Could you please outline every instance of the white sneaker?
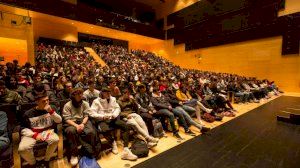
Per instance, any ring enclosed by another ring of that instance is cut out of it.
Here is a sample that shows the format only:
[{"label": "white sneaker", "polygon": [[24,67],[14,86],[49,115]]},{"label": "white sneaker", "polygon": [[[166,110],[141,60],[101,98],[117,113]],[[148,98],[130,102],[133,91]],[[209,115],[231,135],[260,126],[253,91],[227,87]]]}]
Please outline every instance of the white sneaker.
[{"label": "white sneaker", "polygon": [[70,163],[72,166],[73,167],[77,165],[78,163],[78,157],[76,156],[71,156]]},{"label": "white sneaker", "polygon": [[131,152],[127,147],[125,147],[122,153],[121,159],[126,160],[134,161],[137,160],[138,157]]},{"label": "white sneaker", "polygon": [[207,108],[206,112],[209,113],[210,113],[214,110],[212,109],[211,109]]},{"label": "white sneaker", "polygon": [[118,149],[116,141],[113,141],[112,146],[112,153],[116,155],[118,154]]},{"label": "white sneaker", "polygon": [[151,136],[148,138],[148,142],[157,143],[158,143],[159,139],[157,138],[155,138]]},{"label": "white sneaker", "polygon": [[158,145],[156,144],[158,143],[152,142],[148,142],[147,145],[148,148],[152,148]]}]

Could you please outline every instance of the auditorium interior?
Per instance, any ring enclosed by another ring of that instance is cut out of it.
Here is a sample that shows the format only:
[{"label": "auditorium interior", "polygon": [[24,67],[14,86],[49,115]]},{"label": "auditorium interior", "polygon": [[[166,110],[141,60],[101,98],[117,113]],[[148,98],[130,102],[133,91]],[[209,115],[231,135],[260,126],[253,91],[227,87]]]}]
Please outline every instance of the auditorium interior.
[{"label": "auditorium interior", "polygon": [[88,168],[154,168],[201,168],[300,168],[300,0],[110,0],[0,0],[0,168],[67,168],[71,167]]}]

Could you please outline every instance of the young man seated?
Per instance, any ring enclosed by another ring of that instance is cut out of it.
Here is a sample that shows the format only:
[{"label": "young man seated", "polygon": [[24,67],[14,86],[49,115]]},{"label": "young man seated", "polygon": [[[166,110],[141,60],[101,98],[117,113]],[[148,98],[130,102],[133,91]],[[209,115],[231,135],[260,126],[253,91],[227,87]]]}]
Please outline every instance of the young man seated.
[{"label": "young man seated", "polygon": [[196,115],[198,122],[202,123],[201,122],[201,118],[200,109],[208,113],[211,113],[212,111],[212,109],[206,108],[199,100],[195,99],[193,99],[186,87],[183,85],[182,84],[176,92],[176,96],[179,101],[184,105],[186,105],[182,107],[186,110],[188,110],[188,107],[195,107],[196,111]]},{"label": "young man seated", "polygon": [[4,81],[0,80],[0,104],[16,104],[21,103],[22,99],[20,95],[17,92],[9,90],[10,89],[6,88],[5,83]]},{"label": "young man seated", "polygon": [[112,144],[112,151],[114,154],[118,154],[118,151],[115,135],[109,128],[120,128],[122,132],[122,135],[124,143],[124,150],[123,150],[121,158],[125,160],[133,160],[131,161],[137,160],[137,156],[132,153],[128,147],[129,143],[129,133],[130,129],[126,122],[121,119],[120,114],[121,110],[119,105],[116,100],[116,98],[111,96],[110,93],[110,89],[109,89],[105,87],[101,89],[100,97],[94,100],[92,104],[91,109],[92,110],[90,116],[96,120],[98,128],[102,133],[104,137],[108,140],[108,142]]},{"label": "young man seated", "polygon": [[140,84],[138,87],[138,92],[135,97],[136,102],[138,105],[138,113],[142,118],[145,122],[146,124],[150,135],[153,135],[154,131],[154,128],[152,120],[153,120],[153,114],[155,110],[153,105],[152,104],[150,100],[151,98],[150,96],[147,92],[146,87],[144,84]]},{"label": "young man seated", "polygon": [[89,80],[88,82],[88,86],[89,88],[83,92],[83,96],[85,100],[89,102],[93,101],[93,99],[98,98],[100,93],[100,91],[96,89],[95,88],[95,82],[93,80]]},{"label": "young man seated", "polygon": [[89,116],[90,110],[89,104],[85,101],[83,101],[83,90],[80,88],[75,88],[71,93],[71,101],[65,104],[62,114],[64,121],[64,131],[66,134],[69,150],[71,157],[70,162],[72,166],[76,166],[78,162],[78,156],[79,154],[78,147],[81,146],[81,148],[84,152],[83,154],[89,157],[93,157],[97,158],[100,151],[101,145],[97,135],[96,130],[93,125],[89,120]]},{"label": "young man seated", "polygon": [[136,113],[138,110],[138,106],[134,99],[134,98],[131,97],[130,92],[128,89],[124,89],[123,91],[123,95],[117,101],[121,108],[121,119],[123,120],[130,126],[140,135],[146,140],[149,148],[150,148],[157,145],[158,141],[158,139],[153,137],[149,135],[148,129],[146,125],[141,116]]},{"label": "young man seated", "polygon": [[[151,101],[155,108],[154,114],[152,114],[156,117],[163,117],[163,118],[167,117],[169,120],[172,130],[173,134],[178,140],[182,140],[183,138],[179,135],[178,131],[175,126],[175,119],[174,114],[178,112],[178,110],[172,107],[172,106],[167,99],[161,92],[160,94],[159,88],[154,88],[153,91],[151,99]],[[163,125],[163,122],[162,123]]]},{"label": "young man seated", "polygon": [[178,101],[174,91],[172,87],[169,87],[164,93],[165,96],[172,106],[175,107],[176,111],[175,109],[174,113],[177,117],[178,116],[181,123],[184,128],[186,134],[189,134],[193,136],[196,135],[190,130],[188,125],[192,125],[199,129],[200,132],[204,133],[210,130],[210,128],[204,126],[204,125],[193,120],[191,116],[190,116],[188,112],[196,112],[196,109],[192,107],[185,105],[180,101]]},{"label": "young man seated", "polygon": [[57,99],[61,101],[61,100],[65,100],[70,99],[70,95],[73,88],[72,85],[72,83],[68,81],[68,83],[67,81],[64,85],[64,89],[59,92],[58,91],[57,98]]},{"label": "young man seated", "polygon": [[23,159],[28,162],[30,166],[35,167],[36,161],[33,150],[34,145],[38,142],[47,142],[48,144],[44,160],[47,166],[49,165],[49,161],[52,155],[56,149],[58,144],[59,139],[58,135],[54,132],[53,123],[61,123],[62,119],[61,116],[54,111],[49,104],[49,98],[45,90],[37,95],[36,94],[35,98],[37,106],[24,113],[22,122],[21,123],[21,140],[18,151]]}]

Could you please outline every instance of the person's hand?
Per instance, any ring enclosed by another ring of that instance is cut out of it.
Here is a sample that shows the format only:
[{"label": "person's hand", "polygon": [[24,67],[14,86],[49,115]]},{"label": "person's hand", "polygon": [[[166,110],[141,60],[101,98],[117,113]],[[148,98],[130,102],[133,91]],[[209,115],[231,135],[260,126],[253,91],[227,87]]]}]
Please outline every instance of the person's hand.
[{"label": "person's hand", "polygon": [[104,118],[104,120],[108,120],[112,119],[112,116],[110,115],[105,115]]},{"label": "person's hand", "polygon": [[82,122],[79,126],[82,130],[86,127],[85,126]]},{"label": "person's hand", "polygon": [[169,106],[168,109],[171,110],[172,110],[172,106]]},{"label": "person's hand", "polygon": [[179,105],[183,105],[183,102],[181,101],[179,101]]},{"label": "person's hand", "polygon": [[48,112],[51,112],[52,110],[51,106],[48,104],[43,108]]},{"label": "person's hand", "polygon": [[81,133],[83,130],[82,126],[78,125],[76,125],[76,129],[78,133]]},{"label": "person's hand", "polygon": [[149,114],[153,114],[153,110],[152,112],[150,109]]},{"label": "person's hand", "polygon": [[38,134],[36,137],[36,140],[39,141],[44,141],[41,135],[42,134]]}]

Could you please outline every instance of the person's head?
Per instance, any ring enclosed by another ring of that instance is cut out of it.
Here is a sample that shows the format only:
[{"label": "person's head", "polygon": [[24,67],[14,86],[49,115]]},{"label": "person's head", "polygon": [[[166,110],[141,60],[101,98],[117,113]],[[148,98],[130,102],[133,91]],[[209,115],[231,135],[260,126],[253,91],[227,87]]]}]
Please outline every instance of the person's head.
[{"label": "person's head", "polygon": [[71,99],[73,103],[73,105],[77,103],[82,102],[83,98],[83,89],[81,88],[74,88],[71,93]]},{"label": "person's head", "polygon": [[113,78],[111,81],[110,79],[109,86],[111,87],[115,87],[116,86],[116,82]]},{"label": "person's head", "polygon": [[153,93],[158,95],[159,93],[160,95],[160,91],[158,87],[154,87],[156,88],[153,88]]},{"label": "person's head", "polygon": [[11,78],[10,76],[10,83],[11,87],[13,87],[17,86],[17,81],[16,77],[12,76]]},{"label": "person's head", "polygon": [[122,90],[122,94],[124,95],[122,95],[124,99],[127,99],[125,100],[129,99],[131,94],[130,95],[130,90],[127,88],[126,88]]},{"label": "person's head", "polygon": [[138,89],[140,93],[145,93],[146,91],[146,86],[143,84],[142,84],[138,86]]},{"label": "person's head", "polygon": [[67,82],[64,84],[64,88],[67,93],[71,93],[71,92],[73,88],[72,83],[68,81],[69,82]]},{"label": "person's head", "polygon": [[22,73],[19,69],[18,71],[17,69],[16,76],[18,79],[22,78]]},{"label": "person's head", "polygon": [[40,109],[44,109],[47,104],[48,106],[49,102],[49,98],[45,90],[41,92],[35,94],[35,100],[37,104],[39,110]]},{"label": "person's head", "polygon": [[95,88],[95,84],[94,80],[89,80],[88,82],[88,86],[90,91],[94,91]]},{"label": "person's head", "polygon": [[60,82],[63,84],[67,82],[67,78],[65,76],[61,76]]},{"label": "person's head", "polygon": [[33,77],[34,83],[37,83],[42,81],[41,73],[40,75],[39,73],[37,74]]},{"label": "person's head", "polygon": [[31,66],[32,65],[28,62],[26,62],[24,66],[26,68],[30,68]]},{"label": "person's head", "polygon": [[18,60],[13,60],[14,65],[18,65]]},{"label": "person's head", "polygon": [[0,97],[4,95],[6,91],[6,89],[5,82],[2,80],[0,80]]},{"label": "person's head", "polygon": [[110,97],[110,89],[106,87],[103,87],[101,90],[101,98],[104,99],[109,99]]}]

